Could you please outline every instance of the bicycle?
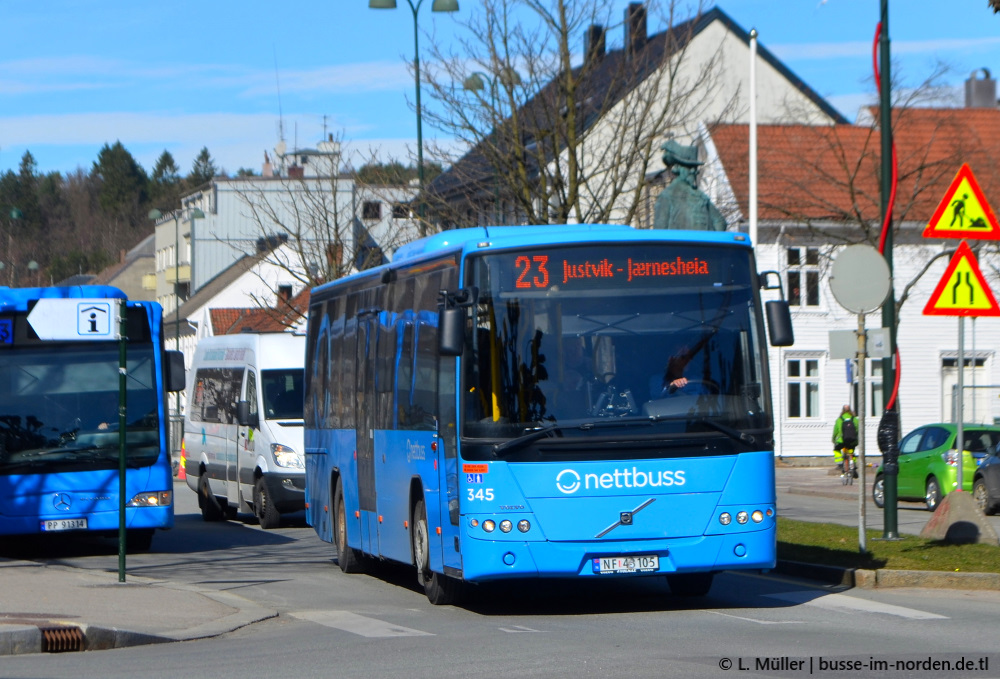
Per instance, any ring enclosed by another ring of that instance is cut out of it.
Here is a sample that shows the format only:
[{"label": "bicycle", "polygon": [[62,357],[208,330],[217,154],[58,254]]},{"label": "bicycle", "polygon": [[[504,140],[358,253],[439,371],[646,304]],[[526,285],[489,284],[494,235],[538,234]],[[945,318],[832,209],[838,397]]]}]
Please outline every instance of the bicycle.
[{"label": "bicycle", "polygon": [[854,448],[842,448],[843,462],[842,461],[843,470],[841,475],[842,485],[853,485],[853,481],[858,476],[856,468]]}]

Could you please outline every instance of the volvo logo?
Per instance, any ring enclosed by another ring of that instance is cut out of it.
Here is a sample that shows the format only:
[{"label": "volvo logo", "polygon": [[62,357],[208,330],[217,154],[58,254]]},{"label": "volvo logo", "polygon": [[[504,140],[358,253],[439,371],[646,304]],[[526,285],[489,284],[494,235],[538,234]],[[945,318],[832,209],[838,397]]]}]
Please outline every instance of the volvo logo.
[{"label": "volvo logo", "polygon": [[72,499],[70,495],[66,493],[56,493],[53,497],[53,505],[57,510],[64,511],[69,511],[72,503]]}]

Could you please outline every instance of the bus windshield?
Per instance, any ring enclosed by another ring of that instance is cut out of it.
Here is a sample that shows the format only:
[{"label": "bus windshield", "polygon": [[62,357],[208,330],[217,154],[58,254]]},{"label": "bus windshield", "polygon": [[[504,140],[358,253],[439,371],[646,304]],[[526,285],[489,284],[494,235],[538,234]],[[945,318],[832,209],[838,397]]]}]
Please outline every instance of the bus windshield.
[{"label": "bus windshield", "polygon": [[518,437],[576,439],[598,436],[654,435],[659,437],[704,432],[736,438],[744,431],[769,429],[772,425],[758,297],[750,253],[743,247],[647,243],[549,247],[470,257],[466,281],[478,289],[468,350],[464,356],[462,438],[499,441]]},{"label": "bus windshield", "polygon": [[[118,468],[119,440],[119,349],[117,343],[88,343],[11,348],[0,352],[0,475],[36,474]],[[127,356],[127,466],[132,467],[151,466],[160,453],[158,403],[152,344],[129,344]]]}]

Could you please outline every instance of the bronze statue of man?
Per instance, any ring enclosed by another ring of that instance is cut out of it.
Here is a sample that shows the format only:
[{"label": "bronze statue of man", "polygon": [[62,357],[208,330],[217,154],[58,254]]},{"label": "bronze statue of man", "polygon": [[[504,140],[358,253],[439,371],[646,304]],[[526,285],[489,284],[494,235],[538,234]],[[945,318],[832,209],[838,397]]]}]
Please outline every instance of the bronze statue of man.
[{"label": "bronze statue of man", "polygon": [[722,215],[706,194],[699,190],[696,185],[697,169],[702,163],[697,159],[697,148],[692,146],[683,146],[672,140],[662,144],[664,162],[673,176],[672,180],[659,195],[654,206],[654,229],[680,229],[726,231],[726,222]]}]

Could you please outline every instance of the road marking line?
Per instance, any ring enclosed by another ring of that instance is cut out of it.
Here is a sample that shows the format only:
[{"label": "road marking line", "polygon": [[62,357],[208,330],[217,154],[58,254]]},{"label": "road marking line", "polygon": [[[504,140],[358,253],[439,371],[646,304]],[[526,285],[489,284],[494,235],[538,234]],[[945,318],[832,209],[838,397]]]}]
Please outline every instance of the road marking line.
[{"label": "road marking line", "polygon": [[771,621],[745,617],[728,614],[717,611],[706,611],[708,612],[722,616],[764,625],[777,624],[805,624],[805,621],[799,621],[795,620],[789,621]]},{"label": "road marking line", "polygon": [[835,593],[825,593],[814,590],[808,590],[762,595],[769,598],[778,599],[800,605],[809,605],[828,610],[834,610],[848,612],[860,612],[891,615],[904,618],[921,620],[940,619],[947,619],[949,617],[914,609],[871,601]]},{"label": "road marking line", "polygon": [[502,627],[497,628],[504,632],[513,634],[520,633],[540,633],[543,631],[520,625],[516,625],[512,627],[514,629]]},{"label": "road marking line", "polygon": [[434,634],[359,615],[346,611],[335,611],[303,611],[289,613],[294,617],[366,637],[379,638],[421,636],[432,636]]}]

